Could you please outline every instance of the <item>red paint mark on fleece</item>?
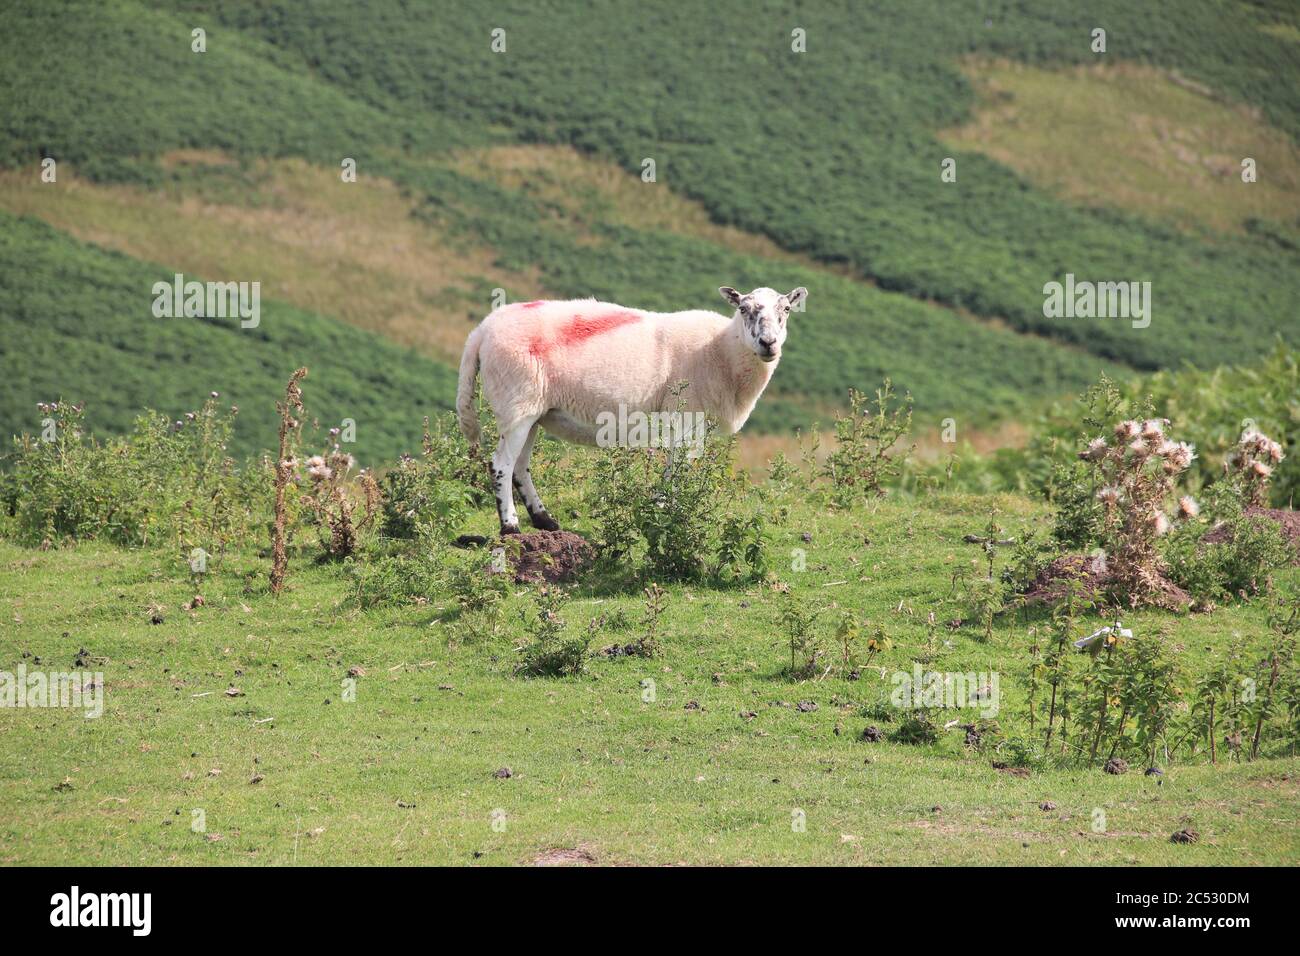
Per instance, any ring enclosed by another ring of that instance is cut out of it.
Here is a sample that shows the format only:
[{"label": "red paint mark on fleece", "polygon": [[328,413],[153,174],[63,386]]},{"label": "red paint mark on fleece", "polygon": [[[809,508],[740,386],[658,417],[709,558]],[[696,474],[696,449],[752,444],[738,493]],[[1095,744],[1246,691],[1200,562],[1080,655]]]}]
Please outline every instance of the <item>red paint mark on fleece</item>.
[{"label": "red paint mark on fleece", "polygon": [[536,300],[520,304],[520,308],[527,309],[532,309],[537,308],[545,304],[545,300]]},{"label": "red paint mark on fleece", "polygon": [[557,347],[570,347],[597,335],[640,321],[641,316],[632,311],[615,311],[593,316],[574,315],[571,320],[559,326],[553,337],[542,334],[535,336],[530,344],[530,353],[539,359]]}]

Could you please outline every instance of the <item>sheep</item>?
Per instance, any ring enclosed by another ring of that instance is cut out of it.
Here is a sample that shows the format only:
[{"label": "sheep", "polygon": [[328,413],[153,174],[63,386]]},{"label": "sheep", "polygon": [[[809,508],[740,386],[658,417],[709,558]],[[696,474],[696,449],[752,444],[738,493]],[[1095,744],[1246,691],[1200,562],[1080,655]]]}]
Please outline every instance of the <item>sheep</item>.
[{"label": "sheep", "polygon": [[[483,395],[496,416],[500,438],[489,467],[503,536],[520,533],[512,486],[520,493],[534,528],[557,532],[559,525],[542,504],[528,466],[539,426],[559,438],[581,444],[597,445],[598,419],[621,412],[673,412],[678,406],[704,414],[728,435],[742,428],[776,369],[787,334],[787,317],[806,300],[807,290],[800,286],[785,296],[765,286],[743,295],[729,286],[718,290],[735,311],[730,318],[705,310],[658,313],[590,300],[516,302],[494,310],[469,334],[460,363],[456,408],[461,429],[475,450],[482,437],[474,401],[475,382],[481,372]],[[687,383],[678,395],[675,385]]]}]

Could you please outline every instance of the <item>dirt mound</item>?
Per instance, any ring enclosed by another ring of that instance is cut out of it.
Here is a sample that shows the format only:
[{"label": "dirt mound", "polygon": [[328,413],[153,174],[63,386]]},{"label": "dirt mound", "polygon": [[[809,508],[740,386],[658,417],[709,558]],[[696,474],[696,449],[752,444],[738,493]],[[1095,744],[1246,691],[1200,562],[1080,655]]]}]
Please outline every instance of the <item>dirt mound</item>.
[{"label": "dirt mound", "polygon": [[594,549],[585,539],[576,534],[562,530],[553,532],[541,531],[511,536],[508,552],[513,555],[514,579],[517,583],[562,583],[574,579],[594,556]]},{"label": "dirt mound", "polygon": [[544,867],[553,866],[589,866],[597,863],[595,856],[582,847],[556,848],[542,852],[536,856],[530,861],[531,865]]},{"label": "dirt mound", "polygon": [[1105,558],[1089,555],[1064,555],[1055,559],[1045,568],[1039,572],[1023,595],[1026,604],[1053,603],[1064,598],[1068,592],[1068,581],[1072,578],[1078,578],[1078,596],[1087,600],[1094,599],[1104,586],[1106,575]]},{"label": "dirt mound", "polygon": [[[1059,556],[1039,573],[1021,597],[1025,604],[1053,604],[1065,598],[1068,592],[1070,578],[1078,579],[1078,597],[1088,601],[1098,600],[1107,601],[1116,582],[1107,568],[1105,558],[1099,555],[1075,555]],[[1149,596],[1145,603],[1177,610],[1186,608],[1192,603],[1190,595],[1176,584],[1162,576],[1158,576],[1148,584]]]},{"label": "dirt mound", "polygon": [[[1295,554],[1295,563],[1300,563],[1300,511],[1285,509],[1272,509],[1256,507],[1247,507],[1244,513],[1249,517],[1260,517],[1276,523]],[[1231,531],[1226,525],[1220,524],[1208,532],[1202,540],[1207,543],[1226,543],[1231,537]]]}]

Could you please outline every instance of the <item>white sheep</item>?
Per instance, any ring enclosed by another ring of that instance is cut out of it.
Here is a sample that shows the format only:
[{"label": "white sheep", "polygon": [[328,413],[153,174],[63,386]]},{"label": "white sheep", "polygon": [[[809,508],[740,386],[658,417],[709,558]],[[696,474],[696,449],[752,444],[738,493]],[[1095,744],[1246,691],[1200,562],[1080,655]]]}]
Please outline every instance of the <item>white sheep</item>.
[{"label": "white sheep", "polygon": [[[538,426],[565,440],[597,445],[598,420],[611,414],[673,412],[681,401],[684,410],[705,414],[729,435],[742,428],[776,368],[786,336],[787,316],[805,300],[808,291],[800,286],[785,296],[763,286],[744,296],[728,286],[718,290],[735,309],[731,319],[703,309],[661,314],[591,300],[539,301],[506,305],[492,312],[469,335],[460,363],[457,408],[461,428],[474,447],[480,442],[480,425],[474,405],[475,380],[481,366],[483,394],[496,416],[500,439],[490,465],[502,535],[520,533],[511,482],[522,496],[534,528],[558,531],[560,525],[548,514],[532,482],[528,465]],[[675,384],[688,383],[679,396],[673,393]]]}]

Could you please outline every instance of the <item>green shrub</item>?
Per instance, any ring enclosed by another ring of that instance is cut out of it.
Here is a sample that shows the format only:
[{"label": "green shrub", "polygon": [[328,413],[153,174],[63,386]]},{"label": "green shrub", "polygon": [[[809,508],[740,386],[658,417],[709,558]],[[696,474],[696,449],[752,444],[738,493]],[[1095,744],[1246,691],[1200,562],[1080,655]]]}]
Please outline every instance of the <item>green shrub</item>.
[{"label": "green shrub", "polygon": [[[1265,516],[1246,514],[1241,486],[1236,482],[1225,480],[1214,484],[1206,495],[1206,512],[1219,520],[1214,525],[1189,523],[1175,532],[1165,546],[1164,557],[1170,578],[1199,600],[1210,601],[1261,594],[1268,591],[1271,573],[1292,561],[1294,554],[1277,524]],[[1210,531],[1214,532],[1214,541],[1205,540]]]},{"label": "green shrub", "polygon": [[481,482],[487,477],[479,457],[473,454],[449,413],[437,417],[431,430],[429,418],[425,419],[422,453],[419,459],[405,454],[385,474],[381,482],[383,498],[383,534],[389,537],[408,539],[415,537],[420,525],[430,523],[440,529],[444,540],[450,538],[461,525],[472,509],[482,502]]},{"label": "green shrub", "polygon": [[840,507],[847,507],[863,498],[878,497],[884,494],[884,485],[898,476],[914,445],[898,454],[894,448],[910,429],[912,418],[912,400],[910,394],[896,404],[891,381],[887,378],[871,400],[854,387],[849,390],[850,413],[834,420],[836,447],[827,457],[817,474],[829,483],[832,500]]},{"label": "green shrub", "polygon": [[686,447],[663,449],[611,449],[599,464],[587,493],[587,505],[596,526],[595,542],[605,565],[625,564],[633,555],[644,559],[644,573],[659,580],[696,580],[702,578],[710,565],[720,574],[736,574],[744,562],[752,578],[765,575],[770,559],[764,514],[758,509],[745,513],[734,510],[742,501],[749,501],[747,480],[733,470],[734,439],[709,435],[693,457]]},{"label": "green shrub", "polygon": [[86,433],[82,406],[61,401],[40,405],[44,428],[38,436],[23,435],[16,438],[11,467],[3,479],[3,493],[16,538],[31,544],[101,538],[121,545],[174,544],[187,552],[194,547],[216,554],[233,541],[245,539],[269,512],[270,469],[240,468],[225,454],[238,409],[219,410],[215,393],[198,409],[173,422],[152,410],[138,417],[130,434],[100,442]]},{"label": "green shrub", "polygon": [[779,624],[786,634],[790,651],[790,661],[787,673],[791,679],[806,679],[816,675],[823,652],[815,627],[816,621],[824,609],[811,607],[803,600],[789,593],[784,600],[779,615]]},{"label": "green shrub", "polygon": [[529,641],[520,649],[521,657],[519,672],[531,676],[576,676],[585,670],[591,631],[581,637],[567,638],[563,637],[566,624],[560,613],[568,599],[567,593],[557,587],[541,587],[534,592],[534,608],[531,618],[526,611],[520,611],[520,617],[530,635]]},{"label": "green shrub", "polygon": [[373,553],[365,555],[364,560],[353,559],[347,566],[353,579],[355,602],[362,608],[390,605],[427,604],[446,589],[448,584],[448,575],[441,552],[432,549],[422,548],[409,553],[383,554]]}]

